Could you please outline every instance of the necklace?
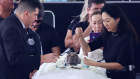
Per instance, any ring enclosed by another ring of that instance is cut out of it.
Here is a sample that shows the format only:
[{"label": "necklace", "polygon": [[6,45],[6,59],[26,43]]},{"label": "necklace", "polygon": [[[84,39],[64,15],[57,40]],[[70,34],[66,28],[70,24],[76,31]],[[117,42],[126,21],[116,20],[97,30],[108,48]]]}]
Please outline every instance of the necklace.
[{"label": "necklace", "polygon": [[114,37],[119,35],[116,33],[112,33],[112,37],[113,35]]}]

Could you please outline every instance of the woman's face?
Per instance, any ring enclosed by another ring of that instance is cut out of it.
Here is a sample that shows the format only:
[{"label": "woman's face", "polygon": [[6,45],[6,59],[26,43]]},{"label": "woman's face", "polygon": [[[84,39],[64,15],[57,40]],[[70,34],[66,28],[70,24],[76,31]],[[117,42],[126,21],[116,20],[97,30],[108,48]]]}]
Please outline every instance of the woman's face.
[{"label": "woman's face", "polygon": [[120,18],[115,19],[111,17],[108,13],[104,12],[102,14],[102,20],[104,25],[109,32],[116,32],[117,30],[118,24],[120,20]]},{"label": "woman's face", "polygon": [[97,14],[92,16],[92,21],[91,19],[92,23],[91,26],[92,24],[92,30],[96,33],[97,33],[101,32],[102,28],[102,18],[101,14]]}]

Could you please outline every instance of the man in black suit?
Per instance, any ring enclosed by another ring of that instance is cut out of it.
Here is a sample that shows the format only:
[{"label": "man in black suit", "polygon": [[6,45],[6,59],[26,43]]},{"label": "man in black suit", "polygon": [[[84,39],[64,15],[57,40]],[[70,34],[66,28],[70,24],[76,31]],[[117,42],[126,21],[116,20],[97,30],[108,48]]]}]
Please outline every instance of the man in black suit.
[{"label": "man in black suit", "polygon": [[33,23],[37,18],[38,12],[40,8],[40,2],[37,0],[22,0],[18,5],[18,6],[16,10],[15,14],[12,15],[2,21],[0,25],[0,79],[29,79],[29,73],[33,71],[35,69],[39,68],[40,64],[44,62],[52,62],[55,58],[54,54],[50,54],[39,56],[41,55],[31,56],[30,57],[29,52],[27,48],[27,44],[26,37],[27,33],[26,31],[27,27]]}]

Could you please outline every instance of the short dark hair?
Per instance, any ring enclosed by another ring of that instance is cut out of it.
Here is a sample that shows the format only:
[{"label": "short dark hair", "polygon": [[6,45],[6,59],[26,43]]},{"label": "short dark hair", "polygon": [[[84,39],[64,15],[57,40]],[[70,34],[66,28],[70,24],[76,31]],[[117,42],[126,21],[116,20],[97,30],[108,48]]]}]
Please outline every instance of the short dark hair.
[{"label": "short dark hair", "polygon": [[40,18],[44,17],[44,6],[45,5],[41,4],[41,8],[39,9],[38,18]]},{"label": "short dark hair", "polygon": [[92,13],[92,17],[94,15],[100,14],[101,16],[101,12],[100,11],[96,11]]},{"label": "short dark hair", "polygon": [[92,4],[93,3],[100,4],[104,3],[105,5],[105,0],[88,0],[88,8],[91,8]]},{"label": "short dark hair", "polygon": [[23,12],[27,10],[30,12],[36,11],[35,10],[36,8],[40,9],[41,7],[41,2],[40,4],[39,0],[21,0],[19,3],[17,8],[18,12],[22,13]]}]

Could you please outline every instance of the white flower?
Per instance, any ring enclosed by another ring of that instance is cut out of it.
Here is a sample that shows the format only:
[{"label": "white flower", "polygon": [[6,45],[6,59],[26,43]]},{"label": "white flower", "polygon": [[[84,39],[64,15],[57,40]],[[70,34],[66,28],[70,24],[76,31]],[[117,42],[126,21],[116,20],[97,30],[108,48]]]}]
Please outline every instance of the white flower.
[{"label": "white flower", "polygon": [[56,63],[56,67],[59,67],[57,68],[61,67],[65,67],[65,60],[68,54],[66,54],[64,55],[59,57],[59,59],[57,59]]}]

